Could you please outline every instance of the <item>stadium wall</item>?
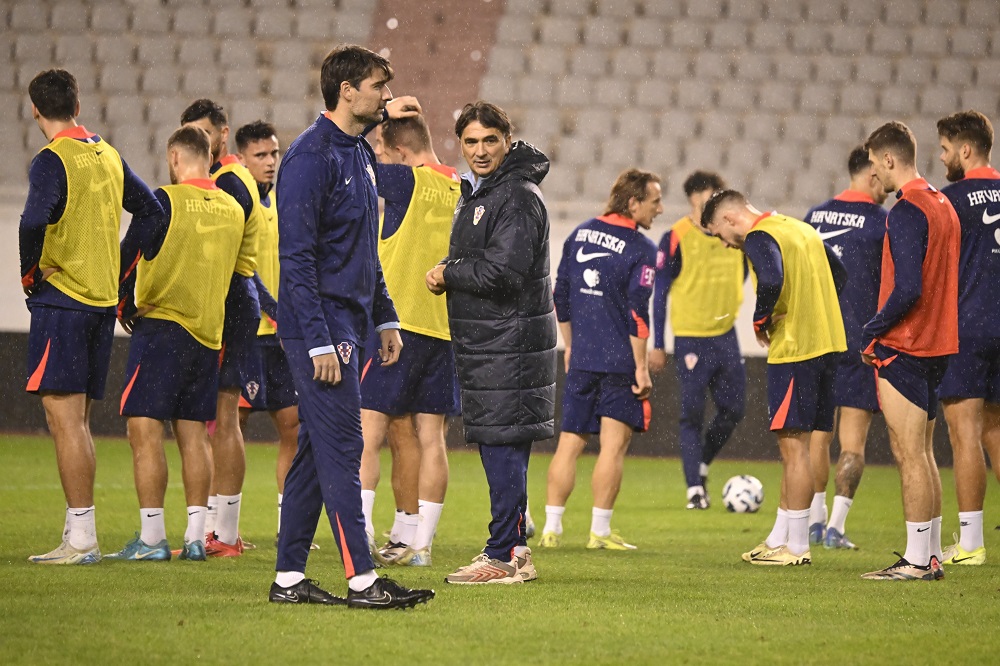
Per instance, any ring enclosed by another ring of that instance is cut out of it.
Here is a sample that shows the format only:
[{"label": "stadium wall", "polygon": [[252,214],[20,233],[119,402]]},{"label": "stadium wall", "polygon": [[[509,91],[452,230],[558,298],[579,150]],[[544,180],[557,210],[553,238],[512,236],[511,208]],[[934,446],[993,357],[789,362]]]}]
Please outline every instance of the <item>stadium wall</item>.
[{"label": "stadium wall", "polygon": [[[3,406],[0,430],[8,432],[47,434],[44,413],[38,399],[24,391],[24,363],[27,347],[27,333],[0,331],[0,377],[7,378],[0,389],[0,402]],[[779,454],[773,436],[769,433],[766,400],[766,362],[763,357],[745,358],[748,379],[747,414],[721,456],[730,459],[777,460]],[[654,390],[652,400],[652,420],[649,432],[634,437],[630,450],[633,455],[676,457],[680,455],[678,440],[678,386],[671,358],[665,372],[654,376]],[[118,414],[128,349],[128,339],[116,336],[105,399],[94,403],[91,422],[93,433],[98,436],[122,437],[126,435],[125,420]],[[871,428],[866,459],[872,464],[892,464],[884,420],[877,416]],[[277,441],[269,418],[263,414],[253,414],[245,434],[246,441],[256,442]],[[950,466],[953,461],[943,422],[935,434],[935,450],[939,465]],[[470,448],[464,439],[460,423],[456,419],[448,430],[448,448]],[[553,439],[537,443],[537,451],[553,451],[557,442]],[[562,396],[565,377],[560,362],[556,395]],[[556,424],[560,422],[560,406],[557,402]],[[590,446],[596,451],[596,441]]]}]

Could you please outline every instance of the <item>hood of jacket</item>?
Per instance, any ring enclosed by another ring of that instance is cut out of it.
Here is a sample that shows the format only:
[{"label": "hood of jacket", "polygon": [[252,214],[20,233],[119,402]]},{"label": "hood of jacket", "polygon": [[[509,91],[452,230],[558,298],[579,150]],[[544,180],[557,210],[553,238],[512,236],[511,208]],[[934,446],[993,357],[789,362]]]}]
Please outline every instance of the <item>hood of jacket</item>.
[{"label": "hood of jacket", "polygon": [[[513,143],[507,156],[495,172],[482,179],[475,190],[477,194],[511,180],[526,180],[537,185],[544,179],[550,169],[550,162],[546,155],[530,144],[522,140],[518,140]],[[474,173],[468,172],[462,175],[463,183],[468,185],[470,193],[473,187]]]}]

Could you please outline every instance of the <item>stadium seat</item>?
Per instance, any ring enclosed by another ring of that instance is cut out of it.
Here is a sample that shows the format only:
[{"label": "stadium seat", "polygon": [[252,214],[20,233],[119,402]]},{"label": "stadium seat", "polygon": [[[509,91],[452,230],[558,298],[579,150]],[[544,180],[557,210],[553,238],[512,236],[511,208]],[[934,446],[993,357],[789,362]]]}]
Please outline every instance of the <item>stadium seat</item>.
[{"label": "stadium seat", "polygon": [[548,10],[551,15],[561,17],[571,17],[576,18],[586,16],[589,12],[589,2],[581,2],[578,0],[550,0],[548,6]]},{"label": "stadium seat", "polygon": [[115,2],[95,3],[91,13],[90,23],[92,31],[114,35],[122,35],[128,32],[130,24],[130,13],[126,5]]},{"label": "stadium seat", "polygon": [[505,7],[506,14],[533,14],[537,13],[543,9],[543,5],[536,0],[507,0]]},{"label": "stadium seat", "polygon": [[997,8],[994,0],[966,0],[965,5],[965,25],[972,27],[977,27],[987,25],[991,25],[997,20]]},{"label": "stadium seat", "polygon": [[338,0],[338,8],[341,12],[346,13],[359,14],[372,11],[371,0]]},{"label": "stadium seat", "polygon": [[666,137],[685,140],[693,136],[698,132],[699,124],[698,118],[692,113],[682,109],[669,109],[660,113],[660,120],[659,125],[661,137]]},{"label": "stadium seat", "polygon": [[293,101],[277,100],[274,104],[274,123],[279,130],[284,131],[299,133],[314,121],[315,117],[309,108],[304,106],[300,101]]},{"label": "stadium seat", "polygon": [[670,24],[670,44],[676,48],[701,49],[706,49],[708,45],[708,24],[685,19],[675,21]]},{"label": "stadium seat", "polygon": [[982,26],[969,27],[959,26],[951,30],[950,39],[951,51],[952,55],[959,57],[980,58],[989,56],[990,46],[989,32]]},{"label": "stadium seat", "polygon": [[776,60],[775,67],[776,78],[780,80],[794,82],[808,82],[813,80],[812,63],[808,58],[790,57],[788,58],[780,58]]},{"label": "stadium seat", "polygon": [[955,87],[940,85],[930,87],[919,90],[919,109],[922,114],[937,116],[942,116],[955,112],[958,108],[959,95]]},{"label": "stadium seat", "polygon": [[761,83],[758,104],[760,108],[772,111],[785,112],[791,111],[795,108],[796,100],[796,92],[794,87],[786,82],[774,81]]},{"label": "stadium seat", "polygon": [[558,144],[556,154],[560,165],[564,168],[569,165],[585,165],[598,163],[600,155],[599,143],[589,136],[571,135],[563,135]]},{"label": "stadium seat", "polygon": [[929,85],[933,79],[934,69],[932,60],[925,58],[904,58],[899,61],[896,66],[896,84],[903,84]]},{"label": "stadium seat", "polygon": [[178,7],[174,16],[173,33],[190,37],[204,36],[209,34],[212,23],[212,16],[210,11],[207,7],[190,5],[192,6]]},{"label": "stadium seat", "polygon": [[859,56],[866,54],[868,47],[868,32],[853,25],[847,25],[839,24],[830,26],[830,50],[836,54]]},{"label": "stadium seat", "polygon": [[167,95],[172,93],[176,94],[180,87],[180,69],[172,65],[164,63],[155,67],[151,67],[145,70],[142,76],[142,89],[144,93],[159,95]]},{"label": "stadium seat", "polygon": [[[560,46],[546,45],[534,45],[527,49],[528,69],[531,73],[552,76],[558,76],[564,74],[568,69],[567,61],[568,56],[565,48]],[[502,61],[496,64],[490,63],[491,70],[498,73],[516,74],[524,71],[524,49],[505,47],[494,48],[495,53],[498,49],[507,51],[507,62]]]},{"label": "stadium seat", "polygon": [[626,42],[633,47],[661,47],[665,42],[666,31],[662,23],[652,21],[642,18],[633,18],[626,30]]},{"label": "stadium seat", "polygon": [[121,93],[136,93],[139,89],[140,69],[132,65],[110,64],[106,64],[101,67],[100,86],[104,92]]},{"label": "stadium seat", "polygon": [[329,39],[335,28],[335,16],[328,9],[311,9],[299,9],[293,20],[294,33],[298,38],[313,39]]},{"label": "stadium seat", "polygon": [[854,80],[862,83],[880,85],[890,83],[893,77],[893,70],[892,63],[888,60],[882,57],[865,55],[856,58],[854,62]]},{"label": "stadium seat", "polygon": [[976,85],[981,88],[996,89],[1000,86],[1000,69],[995,61],[984,61],[979,62],[976,68]]},{"label": "stadium seat", "polygon": [[765,14],[765,5],[763,0],[742,0],[739,2],[729,2],[727,16],[732,19],[739,19],[747,22],[752,25],[762,20]]},{"label": "stadium seat", "polygon": [[734,66],[733,57],[726,53],[715,51],[700,54],[695,58],[693,63],[694,69],[694,76],[699,79],[718,80],[728,80],[732,78],[734,70]]},{"label": "stadium seat", "polygon": [[517,99],[515,82],[511,77],[502,75],[498,76],[489,76],[489,75],[480,80],[479,95],[482,98],[489,99],[502,106],[512,101]]},{"label": "stadium seat", "polygon": [[923,20],[923,8],[919,3],[903,2],[886,2],[884,6],[884,19],[886,23],[894,25],[905,26],[915,26],[921,24]]},{"label": "stadium seat", "polygon": [[573,75],[568,75],[559,79],[556,84],[556,101],[560,106],[571,107],[587,105],[591,104],[593,100],[593,90],[592,79],[588,77]]},{"label": "stadium seat", "polygon": [[535,33],[534,20],[530,17],[523,14],[505,14],[500,20],[497,27],[496,38],[497,42],[503,44],[508,44],[519,45],[535,41]]},{"label": "stadium seat", "polygon": [[771,59],[767,55],[755,53],[744,53],[736,62],[736,75],[741,80],[757,82],[770,80],[773,76],[773,67]]},{"label": "stadium seat", "polygon": [[684,157],[683,163],[686,168],[704,168],[715,169],[722,163],[723,151],[721,142],[708,138],[695,138],[685,141],[683,153]]},{"label": "stadium seat", "polygon": [[212,66],[204,67],[200,66],[186,69],[182,71],[181,82],[181,89],[184,94],[193,98],[217,96],[221,88],[222,70]]},{"label": "stadium seat", "polygon": [[[826,141],[852,145],[861,141],[862,139],[867,138],[867,134],[858,118],[854,116],[836,115],[830,115],[824,119],[823,123],[824,127],[824,136]],[[846,150],[844,156],[845,162],[847,157]]]},{"label": "stadium seat", "polygon": [[828,25],[841,23],[843,18],[843,3],[838,0],[809,0],[805,8],[807,20],[815,23]]},{"label": "stadium seat", "polygon": [[712,23],[709,33],[709,45],[713,53],[743,51],[748,43],[748,29],[744,21],[733,21],[719,20]]},{"label": "stadium seat", "polygon": [[197,38],[180,40],[178,45],[177,60],[180,65],[190,68],[213,67],[217,62],[217,55],[216,40],[212,39]]},{"label": "stadium seat", "polygon": [[870,49],[872,53],[892,56],[893,55],[902,55],[908,52],[908,33],[905,29],[889,25],[877,24],[870,31]]},{"label": "stadium seat", "polygon": [[682,142],[671,136],[662,136],[647,139],[644,145],[643,156],[643,163],[649,168],[659,173],[667,168],[671,168],[678,162],[678,158],[681,153]]},{"label": "stadium seat", "polygon": [[816,83],[818,84],[806,84],[800,91],[798,107],[799,111],[814,114],[821,114],[828,113],[837,108],[837,103],[838,97],[836,88],[826,84]]},{"label": "stadium seat", "polygon": [[557,16],[549,16],[541,18],[539,26],[539,38],[542,43],[549,44],[575,45],[581,42],[581,28],[580,19]]},{"label": "stadium seat", "polygon": [[646,52],[639,50],[628,48],[619,48],[612,52],[611,62],[612,72],[614,75],[626,78],[643,80],[647,77],[650,71],[650,60]]},{"label": "stadium seat", "polygon": [[[219,45],[218,62],[223,68],[242,68],[256,66],[259,60],[254,42],[249,40],[222,40]],[[285,46],[289,42],[274,42],[282,46],[276,46],[272,52],[272,64],[278,68],[308,67],[312,65],[310,58],[310,51],[308,45],[297,42],[290,42],[294,45],[292,53],[288,53]],[[285,56],[289,56],[287,62]]]},{"label": "stadium seat", "polygon": [[52,65],[65,68],[71,71],[76,79],[83,96],[90,98],[88,94],[99,89],[99,68],[91,63],[76,63],[59,60]]},{"label": "stadium seat", "polygon": [[559,109],[551,107],[532,106],[524,109],[513,119],[519,135],[533,142],[542,138],[548,138],[559,136],[562,132],[563,128]]},{"label": "stadium seat", "polygon": [[658,114],[646,109],[629,106],[619,111],[618,124],[618,135],[624,137],[637,137],[645,139],[658,134]]},{"label": "stadium seat", "polygon": [[948,52],[949,37],[947,32],[938,26],[922,26],[913,28],[910,34],[911,52],[916,55],[929,56],[939,56]]},{"label": "stadium seat", "polygon": [[[925,2],[925,12],[924,20],[927,25],[938,26],[949,26],[962,24],[962,3],[958,0],[934,0]],[[996,19],[996,6],[994,3],[994,9],[993,18]]]},{"label": "stadium seat", "polygon": [[753,174],[751,182],[748,188],[749,198],[765,210],[773,209],[775,206],[779,206],[788,199],[790,188],[788,173],[783,170],[775,169],[760,169],[757,173]]},{"label": "stadium seat", "polygon": [[966,58],[935,58],[935,80],[938,84],[961,87],[971,85],[975,77],[975,69],[972,63]]},{"label": "stadium seat", "polygon": [[676,101],[679,107],[698,110],[709,107],[715,103],[715,91],[712,87],[703,82],[691,79],[688,79],[678,82]]},{"label": "stadium seat", "polygon": [[90,7],[79,0],[62,0],[52,5],[49,20],[49,26],[52,30],[65,34],[79,33],[82,27],[90,24]]},{"label": "stadium seat", "polygon": [[145,67],[171,65],[176,61],[177,39],[170,37],[150,36],[140,39],[137,43],[136,58],[137,62]]},{"label": "stadium seat", "polygon": [[750,106],[756,107],[759,103],[759,85],[748,82],[738,81],[734,82],[724,82],[718,85],[717,108],[730,112],[737,112],[741,115]]},{"label": "stadium seat", "polygon": [[136,125],[141,125],[145,123],[145,98],[139,95],[119,95],[108,97],[104,106],[104,122],[110,126],[131,124]]},{"label": "stadium seat", "polygon": [[824,55],[812,57],[813,63],[813,68],[816,82],[821,83],[826,83],[841,84],[851,79],[851,74],[853,67],[853,63],[850,58],[842,56]]},{"label": "stadium seat", "polygon": [[847,114],[853,114],[858,115],[872,112],[876,107],[877,87],[871,84],[861,83],[848,83],[843,85],[840,91],[840,112]]},{"label": "stadium seat", "polygon": [[740,171],[747,173],[753,173],[765,170],[769,150],[767,142],[751,140],[734,140],[725,143],[723,164],[727,170]]},{"label": "stadium seat", "polygon": [[793,199],[801,204],[801,210],[795,212],[794,216],[804,216],[808,209],[829,199],[842,189],[847,181],[846,162],[841,166],[842,174],[831,172],[823,176],[815,175],[806,170],[788,171],[792,176],[792,184]]},{"label": "stadium seat", "polygon": [[820,24],[805,24],[800,26],[790,29],[792,48],[796,53],[803,53],[814,54],[828,52],[828,46],[829,34],[824,25]]},{"label": "stadium seat", "polygon": [[135,44],[129,39],[124,38],[122,39],[100,39],[96,41],[96,47],[95,51],[96,61],[102,64],[109,65],[128,65],[135,62],[136,48]]},{"label": "stadium seat", "polygon": [[150,6],[146,6],[139,10],[134,11],[132,15],[131,30],[136,33],[143,34],[166,34],[170,33],[175,8],[156,3]]},{"label": "stadium seat", "polygon": [[615,131],[616,123],[616,114],[608,108],[596,108],[577,108],[572,126],[573,134],[583,137],[602,137]]},{"label": "stadium seat", "polygon": [[998,113],[1000,109],[1000,91],[973,88],[960,91],[960,97],[961,101],[960,108],[967,109],[975,109],[991,117]]},{"label": "stadium seat", "polygon": [[760,22],[750,26],[749,44],[763,56],[767,53],[764,50],[770,51],[776,49],[786,49],[790,38],[789,33],[789,27],[785,24],[777,22]]},{"label": "stadium seat", "polygon": [[646,16],[658,19],[668,19],[672,20],[682,16],[684,9],[683,3],[677,2],[670,2],[646,1],[643,6],[644,11]]},{"label": "stadium seat", "polygon": [[844,19],[846,23],[853,24],[860,26],[869,26],[880,20],[882,15],[882,7],[881,2],[846,2],[845,6]]},{"label": "stadium seat", "polygon": [[0,62],[0,92],[17,89],[17,68],[9,58]]},{"label": "stadium seat", "polygon": [[828,141],[814,145],[808,151],[808,167],[811,174],[821,178],[841,174],[844,170],[843,165],[851,147],[853,147],[853,142],[833,141]]},{"label": "stadium seat", "polygon": [[575,74],[593,76],[604,76],[609,70],[609,55],[606,50],[598,48],[590,48],[580,47],[572,51],[569,62],[569,70]]},{"label": "stadium seat", "polygon": [[[595,13],[600,16],[623,17],[635,17],[642,12],[643,4],[642,0],[598,0],[594,3]],[[645,14],[649,14],[648,9]]]},{"label": "stadium seat", "polygon": [[743,118],[743,138],[776,143],[780,141],[782,133],[781,118],[778,116],[770,114],[765,115],[750,113]]},{"label": "stadium seat", "polygon": [[716,21],[720,19],[724,16],[724,4],[723,0],[697,0],[699,1],[687,3],[687,15],[692,18],[703,19],[710,21]]},{"label": "stadium seat", "polygon": [[671,104],[673,88],[671,84],[665,81],[653,78],[648,78],[637,83],[635,95],[637,104],[643,107],[648,107],[654,110],[665,108]]},{"label": "stadium seat", "polygon": [[766,0],[765,5],[765,16],[767,20],[783,22],[791,24],[800,24],[804,16],[804,9],[802,0]]},{"label": "stadium seat", "polygon": [[742,134],[742,119],[739,113],[711,109],[703,113],[701,120],[701,135],[707,138],[723,141],[735,139]]},{"label": "stadium seat", "polygon": [[237,99],[232,102],[229,109],[229,116],[231,127],[234,131],[243,125],[258,120],[271,120],[271,112],[270,105],[265,102],[259,97],[255,98],[251,97],[244,99]]},{"label": "stadium seat", "polygon": [[821,121],[812,114],[791,114],[784,117],[782,124],[783,129],[782,137],[785,142],[793,142],[808,145],[817,141],[820,135]]},{"label": "stadium seat", "polygon": [[15,35],[13,47],[14,61],[19,62],[32,62],[40,65],[40,69],[50,64],[53,56],[53,45],[46,35],[38,33],[24,33]]},{"label": "stadium seat", "polygon": [[590,17],[584,20],[583,29],[583,43],[592,46],[619,46],[625,42],[625,32],[623,24],[619,19],[602,16],[600,17]]},{"label": "stadium seat", "polygon": [[[489,53],[487,58],[489,70],[494,73],[512,75],[518,75],[527,71],[525,53],[525,49],[517,46],[501,45],[494,45]],[[562,59],[565,64],[566,56],[562,54]]]},{"label": "stadium seat", "polygon": [[319,90],[318,83],[318,76],[308,68],[288,68],[284,69],[272,69],[268,87],[271,96],[277,99],[299,99],[306,100],[313,96]]},{"label": "stadium seat", "polygon": [[231,38],[241,38],[250,36],[252,32],[252,24],[253,16],[250,9],[243,7],[221,6],[215,12],[213,23],[213,35]]},{"label": "stadium seat", "polygon": [[93,58],[94,46],[89,36],[76,34],[62,34],[57,36],[55,44],[55,60],[65,67],[71,68],[76,64],[90,63]]},{"label": "stadium seat", "polygon": [[673,80],[678,80],[690,77],[692,56],[685,51],[666,49],[659,49],[654,53],[652,61],[653,73],[656,78],[663,78]]},{"label": "stadium seat", "polygon": [[293,34],[294,13],[289,11],[287,7],[262,7],[254,10],[253,23],[253,33],[255,37],[268,39],[283,38],[291,38]]},{"label": "stadium seat", "polygon": [[[222,91],[228,98],[251,99],[259,99],[263,93],[263,79],[256,67],[252,65],[241,69],[227,68],[223,70]],[[307,89],[303,89],[296,97],[302,97],[306,95]],[[271,95],[275,94],[273,87],[274,81],[271,81]],[[294,71],[298,72],[303,70],[285,70],[286,74]],[[288,97],[294,96],[289,92]]]},{"label": "stadium seat", "polygon": [[543,196],[554,199],[575,199],[579,193],[579,175],[573,163],[569,163],[564,166],[560,164],[554,164],[541,185]]},{"label": "stadium seat", "polygon": [[12,5],[9,20],[11,29],[17,32],[41,32],[47,30],[49,17],[47,4],[39,2],[19,2]]},{"label": "stadium seat", "polygon": [[[601,143],[601,162],[602,166],[619,172],[630,168],[634,168],[643,162],[643,154],[645,139],[640,137],[605,136]],[[608,185],[610,189],[610,180]]]},{"label": "stadium seat", "polygon": [[520,101],[525,104],[535,104],[541,99],[545,99],[549,97],[553,88],[553,78],[548,76],[538,75],[527,75],[517,80],[517,96]]},{"label": "stadium seat", "polygon": [[603,167],[603,165],[598,165],[587,169],[584,173],[582,181],[582,195],[591,201],[602,201],[607,197],[612,185],[620,172],[620,169]]},{"label": "stadium seat", "polygon": [[147,126],[130,123],[108,127],[109,141],[128,161],[139,159],[138,155],[148,155],[153,146],[151,134]]}]

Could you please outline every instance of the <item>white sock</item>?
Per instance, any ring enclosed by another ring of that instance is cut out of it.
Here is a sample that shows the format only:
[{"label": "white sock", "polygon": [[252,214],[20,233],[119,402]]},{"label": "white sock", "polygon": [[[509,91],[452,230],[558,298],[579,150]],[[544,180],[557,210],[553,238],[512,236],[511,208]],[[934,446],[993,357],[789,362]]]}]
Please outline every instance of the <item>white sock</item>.
[{"label": "white sock", "polygon": [[699,476],[706,478],[709,476],[709,465],[703,462],[699,464]]},{"label": "white sock", "polygon": [[362,489],[361,494],[362,508],[365,520],[365,528],[367,534],[374,535],[373,518],[373,512],[376,490],[370,490]]},{"label": "white sock", "polygon": [[960,535],[959,544],[964,551],[971,552],[984,546],[983,528],[983,510],[970,512],[959,512],[960,530]]},{"label": "white sock", "polygon": [[66,508],[63,539],[68,542],[71,546],[80,550],[89,550],[97,545],[95,517],[95,506],[79,508]]},{"label": "white sock", "polygon": [[394,518],[394,522],[390,532],[390,541],[398,543],[400,542],[400,536],[403,529],[404,528],[403,519],[405,512],[399,509],[396,509]]},{"label": "white sock", "polygon": [[545,505],[546,520],[545,525],[543,530],[543,534],[547,533],[562,534],[563,529],[562,524],[562,518],[565,511],[565,506],[561,506]]},{"label": "white sock", "polygon": [[809,524],[820,524],[825,525],[827,521],[826,492],[815,493],[809,510]]},{"label": "white sock", "polygon": [[218,495],[218,506],[215,530],[218,540],[229,545],[235,545],[239,535],[239,522],[242,493],[232,496]]},{"label": "white sock", "polygon": [[402,526],[400,532],[400,538],[398,542],[409,546],[414,540],[419,523],[420,515],[416,514],[403,513],[402,520]]},{"label": "white sock", "polygon": [[936,556],[940,563],[943,559],[943,553],[941,532],[942,522],[942,516],[932,517],[930,535],[930,548],[929,555]]},{"label": "white sock", "polygon": [[602,537],[608,537],[611,533],[610,523],[614,509],[601,509],[593,506],[592,514],[591,532],[597,536]]},{"label": "white sock", "polygon": [[786,543],[788,550],[795,555],[801,555],[809,550],[808,535],[810,520],[810,509],[803,509],[801,510],[791,510],[787,511],[787,515],[788,535]]},{"label": "white sock", "polygon": [[372,570],[367,570],[369,571],[357,574],[349,579],[348,582],[350,590],[358,592],[365,590],[373,584],[378,578],[377,574]]},{"label": "white sock", "polygon": [[919,566],[925,566],[929,563],[931,552],[931,531],[932,521],[920,522],[914,522],[906,521],[907,539],[907,545],[903,557],[911,564]]},{"label": "white sock", "polygon": [[853,503],[853,499],[839,495],[835,495],[833,502],[833,506],[827,528],[836,529],[842,536],[845,532],[845,524],[848,513]]},{"label": "white sock", "polygon": [[277,572],[275,581],[278,586],[285,588],[291,587],[302,581],[305,577],[303,572],[298,572],[292,571],[290,572],[282,571]]},{"label": "white sock", "polygon": [[278,528],[277,530],[280,535],[281,513],[283,497],[283,493],[278,493],[277,510]]},{"label": "white sock", "polygon": [[443,508],[443,503],[437,503],[421,500],[419,503],[419,524],[414,538],[410,545],[413,550],[419,550],[431,547],[433,541]]},{"label": "white sock", "polygon": [[766,545],[770,548],[775,548],[786,543],[788,538],[788,512],[784,509],[778,508],[777,510],[775,522],[769,535],[765,540]]},{"label": "white sock", "polygon": [[694,486],[688,487],[687,492],[687,499],[690,500],[697,495],[705,496],[705,491],[703,486],[698,485]]},{"label": "white sock", "polygon": [[166,538],[165,528],[164,513],[163,508],[140,508],[140,515],[141,527],[140,538],[145,545],[154,546]]},{"label": "white sock", "polygon": [[198,541],[204,542],[205,536],[205,529],[204,527],[207,514],[207,507],[201,506],[188,506],[187,511],[188,517],[186,530],[184,536],[184,543],[189,544]]},{"label": "white sock", "polygon": [[208,499],[206,522],[205,528],[207,534],[214,532],[216,527],[218,500],[218,495],[210,495]]}]

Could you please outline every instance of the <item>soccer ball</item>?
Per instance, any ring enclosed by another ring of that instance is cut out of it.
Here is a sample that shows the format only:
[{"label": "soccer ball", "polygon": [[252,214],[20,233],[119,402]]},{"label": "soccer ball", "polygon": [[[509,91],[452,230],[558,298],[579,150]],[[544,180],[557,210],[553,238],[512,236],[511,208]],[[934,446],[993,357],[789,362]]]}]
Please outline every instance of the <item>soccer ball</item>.
[{"label": "soccer ball", "polygon": [[724,504],[728,511],[739,513],[755,513],[760,507],[764,498],[764,491],[761,482],[755,477],[748,475],[739,475],[731,478],[725,483],[722,493]]}]

